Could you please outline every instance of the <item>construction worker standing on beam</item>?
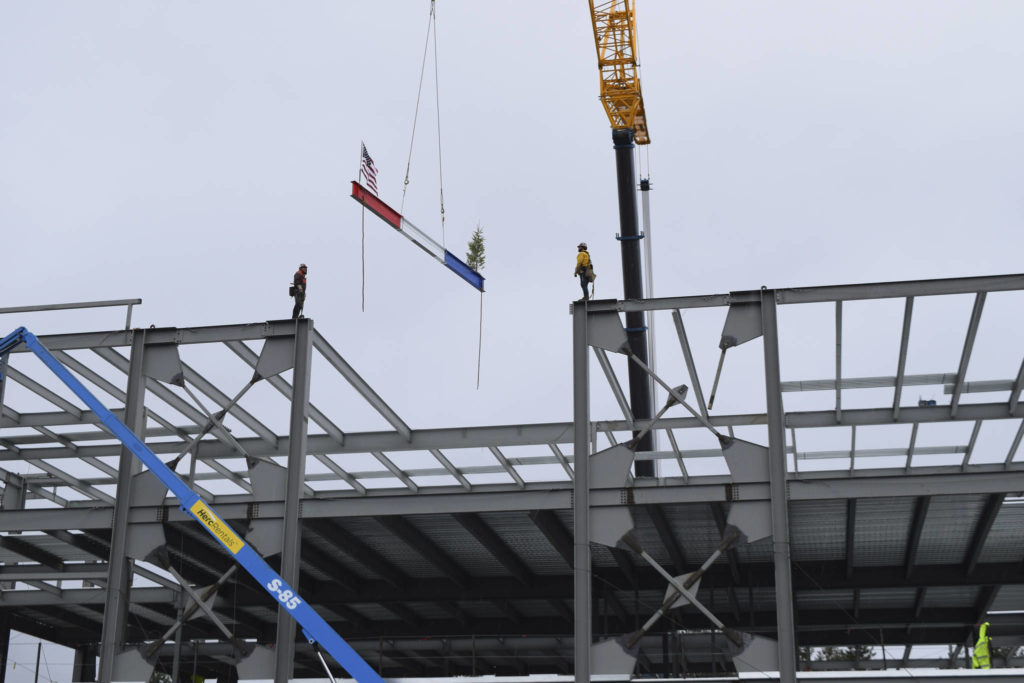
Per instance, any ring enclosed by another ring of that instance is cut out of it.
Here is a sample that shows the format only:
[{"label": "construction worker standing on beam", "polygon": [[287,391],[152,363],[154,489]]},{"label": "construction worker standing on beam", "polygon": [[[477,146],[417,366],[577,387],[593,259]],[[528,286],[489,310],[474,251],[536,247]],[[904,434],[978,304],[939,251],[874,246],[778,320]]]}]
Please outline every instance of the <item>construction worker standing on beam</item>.
[{"label": "construction worker standing on beam", "polygon": [[304,317],[302,313],[306,296],[306,287],[307,283],[306,279],[307,267],[305,263],[302,263],[294,275],[291,289],[291,293],[295,300],[295,302],[292,313],[292,318],[296,319]]},{"label": "construction worker standing on beam", "polygon": [[595,277],[591,260],[585,242],[581,242],[578,246],[578,254],[574,274],[580,278],[580,283],[583,294],[582,300],[586,301],[590,298],[591,294],[588,290],[588,283],[592,283]]}]

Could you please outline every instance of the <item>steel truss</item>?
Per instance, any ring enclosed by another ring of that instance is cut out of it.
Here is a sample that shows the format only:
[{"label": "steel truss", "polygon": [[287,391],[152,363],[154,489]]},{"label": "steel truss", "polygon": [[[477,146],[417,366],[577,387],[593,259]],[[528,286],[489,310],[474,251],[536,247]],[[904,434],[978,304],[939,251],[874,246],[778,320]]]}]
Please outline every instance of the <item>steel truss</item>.
[{"label": "steel truss", "polygon": [[[366,660],[386,677],[587,672],[592,666],[588,634],[599,644],[634,634],[660,607],[673,578],[697,571],[735,526],[752,542],[728,545],[687,592],[728,628],[773,646],[783,679],[798,669],[797,646],[869,644],[904,647],[900,664],[912,664],[924,644],[963,645],[987,611],[1020,603],[1024,550],[1020,542],[1024,464],[1016,455],[1024,430],[1024,410],[1019,404],[1024,367],[1011,376],[974,378],[967,374],[990,296],[1024,297],[1024,275],[759,291],[638,301],[595,301],[574,308],[574,422],[412,429],[311,325],[307,343],[317,387],[330,386],[325,403],[307,401],[309,379],[279,375],[262,394],[243,393],[268,343],[296,344],[294,321],[52,335],[39,339],[158,453],[201,491],[238,533],[254,544]],[[216,585],[232,565],[161,492],[133,488],[137,472],[96,417],[16,352],[4,359],[0,391],[0,473],[5,485],[0,519],[0,609],[4,626],[77,648],[77,680],[141,680],[147,663],[115,658],[177,630],[155,653],[156,667],[246,679],[321,676],[320,665],[258,588],[233,575],[211,592],[211,614],[177,625],[191,589]],[[845,303],[900,299],[903,310],[892,375],[846,376],[841,344],[836,343],[835,376],[818,379],[787,375],[777,349],[794,331],[777,312],[795,303],[832,305],[837,342],[843,340]],[[633,424],[618,380],[627,371],[613,339],[626,310],[672,318],[684,375],[659,379],[681,397],[657,419]],[[734,671],[745,659],[698,608],[671,606],[615,663],[643,675]],[[709,385],[693,356],[708,345],[682,323],[690,308],[726,311],[720,349],[762,341],[763,374],[745,379],[767,408],[716,415],[703,399]],[[971,297],[956,366],[908,374],[915,306],[927,297]],[[631,479],[618,456],[610,468],[598,456],[618,446],[615,454],[656,461],[659,477]],[[305,471],[291,483],[259,480],[252,465],[266,459]],[[910,432],[887,444],[857,445],[858,431],[901,424]],[[635,429],[653,428],[665,450],[632,454],[627,444]],[[964,436],[926,445],[917,439],[929,425],[963,423]],[[817,429],[849,435],[849,448],[799,448]],[[944,397],[935,406],[907,400],[907,387],[933,387]],[[985,438],[991,425],[1013,425],[999,454]],[[160,547],[187,585],[145,559]],[[992,618],[996,635],[1011,640],[1022,633],[1008,618]],[[787,396],[826,399],[812,409],[784,410]],[[618,524],[624,512],[629,523],[611,543],[588,543]],[[590,415],[591,403],[620,408],[621,414]],[[608,393],[592,394],[591,370],[608,385]],[[289,452],[298,433],[306,437],[304,453]],[[362,406],[359,421],[349,419],[356,401]],[[110,668],[90,664],[102,653]],[[1004,350],[1019,363],[1019,346]]]}]

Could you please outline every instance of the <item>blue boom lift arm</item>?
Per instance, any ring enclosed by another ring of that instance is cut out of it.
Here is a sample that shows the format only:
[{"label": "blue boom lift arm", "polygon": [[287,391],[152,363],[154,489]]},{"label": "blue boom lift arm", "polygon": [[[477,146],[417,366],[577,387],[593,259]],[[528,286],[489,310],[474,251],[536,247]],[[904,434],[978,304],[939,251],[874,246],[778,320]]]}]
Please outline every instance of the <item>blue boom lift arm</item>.
[{"label": "blue boom lift arm", "polygon": [[22,342],[31,351],[96,414],[100,420],[138,459],[142,461],[179,500],[181,508],[203,526],[266,591],[298,622],[307,638],[319,655],[319,646],[323,648],[359,683],[383,683],[383,679],[360,657],[358,653],[325,622],[313,608],[292,589],[284,579],[267,564],[254,548],[237,535],[198,495],[167,466],[119,419],[109,410],[45,348],[38,338],[21,326],[0,341],[0,358],[6,359],[8,353]]}]

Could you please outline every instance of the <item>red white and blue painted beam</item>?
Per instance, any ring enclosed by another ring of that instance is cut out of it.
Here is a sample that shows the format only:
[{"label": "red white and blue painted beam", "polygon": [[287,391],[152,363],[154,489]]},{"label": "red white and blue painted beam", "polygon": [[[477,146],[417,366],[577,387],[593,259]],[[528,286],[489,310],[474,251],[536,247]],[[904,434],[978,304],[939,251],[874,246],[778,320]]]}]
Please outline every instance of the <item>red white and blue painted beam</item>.
[{"label": "red white and blue painted beam", "polygon": [[407,220],[398,212],[356,181],[352,181],[352,198],[369,210],[474,287],[482,292],[484,291],[484,277]]}]

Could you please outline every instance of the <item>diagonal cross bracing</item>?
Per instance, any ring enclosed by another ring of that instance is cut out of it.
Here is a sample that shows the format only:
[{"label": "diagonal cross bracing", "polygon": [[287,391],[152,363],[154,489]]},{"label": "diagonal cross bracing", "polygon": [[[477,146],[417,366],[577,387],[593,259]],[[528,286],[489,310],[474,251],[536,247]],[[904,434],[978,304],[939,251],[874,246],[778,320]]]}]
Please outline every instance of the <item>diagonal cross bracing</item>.
[{"label": "diagonal cross bracing", "polygon": [[[328,434],[340,442],[344,441],[344,432],[322,412],[310,403],[308,409],[310,418]],[[257,366],[260,357],[241,341],[231,341],[224,344],[237,355],[254,370]],[[292,386],[278,374],[266,378],[268,382],[288,400],[292,400]]]}]

